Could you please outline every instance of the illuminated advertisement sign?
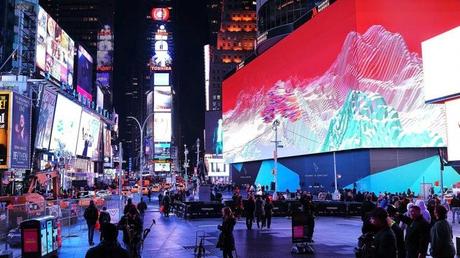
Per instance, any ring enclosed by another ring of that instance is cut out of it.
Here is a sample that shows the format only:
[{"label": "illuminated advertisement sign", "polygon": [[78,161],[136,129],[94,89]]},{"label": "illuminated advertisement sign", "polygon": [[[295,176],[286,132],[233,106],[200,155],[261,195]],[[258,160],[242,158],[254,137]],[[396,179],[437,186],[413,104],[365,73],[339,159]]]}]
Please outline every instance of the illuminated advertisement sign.
[{"label": "illuminated advertisement sign", "polygon": [[205,128],[206,132],[205,139],[205,153],[210,154],[223,155],[223,122],[220,111],[207,111],[205,114]]},{"label": "illuminated advertisement sign", "polygon": [[8,168],[8,154],[9,136],[8,138],[9,130],[9,117],[10,93],[8,92],[0,91],[0,168]]},{"label": "illuminated advertisement sign", "polygon": [[96,74],[96,81],[97,85],[103,88],[109,88],[110,86],[110,73],[106,72],[99,72],[97,73]]},{"label": "illuminated advertisement sign", "polygon": [[460,161],[460,144],[459,146],[460,138],[460,112],[459,114],[460,106],[460,99],[456,99],[454,100],[448,101],[445,103],[447,120],[447,135],[448,149],[447,147],[448,159],[450,161]]},{"label": "illuminated advertisement sign", "polygon": [[113,35],[112,30],[110,25],[106,25],[98,32],[97,53],[97,71],[112,71],[113,46]]},{"label": "illuminated advertisement sign", "polygon": [[31,129],[31,100],[28,98],[18,94],[13,94],[12,119],[11,145],[10,156],[10,168],[21,168],[25,169],[30,167],[30,151]]},{"label": "illuminated advertisement sign", "polygon": [[[307,22],[223,82],[223,94],[224,158],[230,163],[273,158],[275,131],[283,148],[278,148],[278,156],[283,157],[361,148],[446,147],[446,137],[445,111],[442,106],[425,104],[423,89],[423,68],[420,44],[427,39],[460,25],[458,17],[460,2],[441,2],[432,0],[407,3],[395,0],[379,1],[350,0],[336,2],[314,18],[314,22]],[[431,4],[436,6],[436,10],[429,8]]]},{"label": "illuminated advertisement sign", "polygon": [[40,108],[38,116],[38,120],[37,125],[35,143],[35,148],[42,149],[48,149],[49,147],[51,136],[52,126],[57,96],[55,93],[45,88],[42,93]]},{"label": "illuminated advertisement sign", "polygon": [[169,143],[155,143],[154,146],[154,158],[157,159],[163,160],[170,159],[171,157],[170,152],[171,144]]},{"label": "illuminated advertisement sign", "polygon": [[77,75],[77,92],[81,95],[92,101],[92,91],[93,87],[92,76],[93,69],[92,64],[93,66],[93,60],[90,54],[80,45],[78,48],[78,52]]},{"label": "illuminated advertisement sign", "polygon": [[58,94],[51,138],[50,150],[55,150],[61,152],[66,152],[74,155],[75,153],[77,141],[77,135],[79,135],[79,126],[82,109],[79,105],[68,99],[62,95]]},{"label": "illuminated advertisement sign", "polygon": [[169,9],[167,8],[153,8],[151,11],[151,16],[153,20],[158,21],[168,21],[170,16]]},{"label": "illuminated advertisement sign", "polygon": [[98,109],[99,108],[103,109],[104,107],[104,95],[101,89],[99,88],[101,87],[97,87],[97,96],[96,103],[97,101],[96,105]]},{"label": "illuminated advertisement sign", "polygon": [[155,161],[154,164],[154,171],[157,172],[170,172],[171,170],[171,163],[169,162],[163,162]]},{"label": "illuminated advertisement sign", "polygon": [[112,153],[111,136],[111,131],[109,129],[105,128],[104,129],[104,158],[111,158]]},{"label": "illuminated advertisement sign", "polygon": [[86,157],[93,157],[93,152],[97,149],[99,141],[100,129],[101,126],[100,121],[98,118],[90,114],[83,110],[81,117],[79,133],[77,145],[76,154]]},{"label": "illuminated advertisement sign", "polygon": [[168,86],[170,85],[169,74],[170,73],[154,73],[154,85],[157,86]]},{"label": "illuminated advertisement sign", "polygon": [[149,63],[151,70],[162,71],[166,71],[171,70],[172,59],[169,52],[168,37],[169,34],[166,30],[165,25],[160,25],[155,34],[154,55],[151,59]]},{"label": "illuminated advertisement sign", "polygon": [[154,142],[170,142],[171,140],[171,113],[155,113],[154,116]]},{"label": "illuminated advertisement sign", "polygon": [[229,176],[230,172],[230,170],[229,165],[224,162],[224,159],[215,159],[209,158],[211,159],[207,159],[208,169],[208,176],[213,177],[224,177]]},{"label": "illuminated advertisement sign", "polygon": [[36,65],[37,67],[45,77],[50,76],[49,78],[55,81],[66,85],[73,86],[74,58],[75,45],[73,40],[69,36],[41,7],[39,7],[38,16],[36,54]]},{"label": "illuminated advertisement sign", "polygon": [[153,108],[155,112],[170,112],[172,107],[172,100],[171,87],[155,87],[153,91],[154,93],[154,103],[153,101],[154,108]]},{"label": "illuminated advertisement sign", "polygon": [[458,67],[460,67],[460,27],[448,31],[422,42],[422,49],[424,76],[424,88],[425,100],[430,102],[460,95],[460,76],[458,76]]}]

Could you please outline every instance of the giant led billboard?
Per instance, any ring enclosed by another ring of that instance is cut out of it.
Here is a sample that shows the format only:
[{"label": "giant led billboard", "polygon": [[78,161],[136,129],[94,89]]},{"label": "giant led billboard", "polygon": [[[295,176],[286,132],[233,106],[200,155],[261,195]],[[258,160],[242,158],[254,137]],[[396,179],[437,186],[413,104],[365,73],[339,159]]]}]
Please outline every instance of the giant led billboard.
[{"label": "giant led billboard", "polygon": [[77,77],[77,92],[85,97],[91,101],[92,101],[93,83],[92,79],[93,69],[93,60],[90,54],[79,44],[78,51]]},{"label": "giant led billboard", "polygon": [[154,142],[170,142],[171,140],[171,113],[155,113],[154,116]]},{"label": "giant led billboard", "polygon": [[155,112],[171,112],[172,104],[172,98],[171,87],[155,87],[153,91],[153,95],[154,99],[153,102],[154,107],[153,108]]},{"label": "giant led billboard", "polygon": [[46,77],[58,83],[73,86],[74,61],[74,56],[75,46],[74,42],[64,30],[57,24],[53,18],[46,13],[42,7],[38,7],[37,30],[36,59],[36,65],[41,74]]},{"label": "giant led billboard", "polygon": [[205,153],[210,154],[223,155],[223,122],[222,117],[220,111],[207,111],[205,114]]},{"label": "giant led billboard", "polygon": [[31,100],[28,98],[19,94],[13,94],[12,117],[12,122],[10,153],[10,167],[13,168],[20,169],[18,168],[25,169],[30,168],[30,152],[31,130]]},{"label": "giant led billboard", "polygon": [[0,168],[4,169],[8,167],[8,158],[9,134],[10,112],[10,104],[11,100],[10,99],[11,93],[7,91],[0,91]]},{"label": "giant led billboard", "polygon": [[[283,157],[358,148],[419,147],[446,147],[445,111],[441,105],[425,105],[423,91],[423,69],[421,51],[421,42],[460,25],[458,17],[460,1],[383,1],[345,0],[336,2],[231,76],[223,82],[223,93],[224,157],[229,163],[273,158],[275,132],[284,148],[278,148],[278,156]],[[275,120],[280,121],[276,131],[273,125]]]},{"label": "giant led billboard", "polygon": [[57,96],[54,92],[45,88],[42,93],[37,125],[35,143],[35,148],[42,149],[48,149],[50,143],[52,126]]},{"label": "giant led billboard", "polygon": [[79,155],[92,158],[93,156],[93,152],[97,150],[99,141],[100,131],[101,123],[100,125],[100,120],[96,117],[85,111],[82,111],[78,135],[78,139],[76,151],[76,154]]},{"label": "giant led billboard", "polygon": [[79,127],[82,110],[81,106],[68,99],[62,95],[58,94],[55,113],[54,117],[53,126],[51,137],[50,149],[61,152],[66,152],[74,155],[75,153],[77,141],[77,137],[79,134]]},{"label": "giant led billboard", "polygon": [[113,59],[112,61],[113,55],[114,46],[113,39],[113,34],[111,26],[107,24],[105,24],[102,29],[98,32],[97,53],[97,71],[107,72],[108,71],[112,71]]}]

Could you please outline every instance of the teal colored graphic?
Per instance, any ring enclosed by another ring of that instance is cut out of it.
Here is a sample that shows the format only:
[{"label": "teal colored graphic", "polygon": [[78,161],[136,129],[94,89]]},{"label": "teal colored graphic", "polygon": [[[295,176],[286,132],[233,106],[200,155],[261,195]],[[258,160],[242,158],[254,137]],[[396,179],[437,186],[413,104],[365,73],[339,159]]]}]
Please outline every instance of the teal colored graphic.
[{"label": "teal colored graphic", "polygon": [[[432,156],[432,157],[424,159],[398,167],[376,173],[357,181],[357,190],[362,191],[372,191],[376,193],[385,192],[405,192],[409,188],[418,195],[421,189],[421,183],[431,183],[435,188],[435,192],[440,193],[440,187],[435,187],[434,184],[436,181],[440,181],[440,162],[438,156]],[[445,167],[443,179],[444,179],[444,187],[450,187],[455,183],[460,182],[460,176],[452,167],[446,166]],[[353,189],[353,183],[344,188]]]},{"label": "teal colored graphic", "polygon": [[241,172],[241,171],[243,164],[244,163],[235,163],[231,165],[239,172]]},{"label": "teal colored graphic", "polygon": [[335,150],[352,149],[360,146],[369,148],[412,146],[442,146],[445,144],[441,136],[431,132],[428,127],[416,133],[410,133],[402,127],[398,112],[392,107],[388,105],[383,96],[376,93],[352,90],[348,94],[343,106],[331,120],[327,134],[323,145],[321,151],[326,152]]},{"label": "teal colored graphic", "polygon": [[[284,166],[278,162],[277,168],[278,166],[277,185],[278,183],[277,190],[284,192],[287,188],[292,192],[296,191],[299,187],[300,183],[299,175],[293,171]],[[274,160],[266,160],[268,161],[263,161],[260,167],[255,183],[256,185],[260,184],[262,186],[270,186],[274,179],[274,177],[272,173],[274,165]]]}]

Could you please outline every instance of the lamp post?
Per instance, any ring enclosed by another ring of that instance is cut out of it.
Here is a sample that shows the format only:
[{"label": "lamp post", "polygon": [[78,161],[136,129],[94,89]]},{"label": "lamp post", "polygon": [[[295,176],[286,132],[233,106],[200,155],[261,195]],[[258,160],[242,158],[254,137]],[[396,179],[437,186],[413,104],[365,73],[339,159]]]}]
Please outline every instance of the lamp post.
[{"label": "lamp post", "polygon": [[271,141],[275,143],[274,154],[274,164],[273,171],[275,188],[274,191],[277,192],[278,185],[277,182],[277,161],[278,155],[277,151],[278,147],[282,147],[280,146],[279,145],[280,141],[278,141],[277,129],[280,124],[279,120],[275,119],[272,124],[272,128],[275,132],[275,141]]},{"label": "lamp post", "polygon": [[198,166],[200,159],[199,161],[200,147],[200,140],[201,139],[197,138],[196,143],[197,153],[196,151],[197,155],[197,159],[196,164],[198,170]]},{"label": "lamp post", "polygon": [[143,150],[144,152],[143,144],[144,146],[143,139],[143,134],[144,128],[148,120],[154,113],[150,113],[145,119],[142,124],[142,126],[138,119],[132,116],[128,116],[127,118],[129,119],[133,119],[137,124],[139,128],[140,134],[140,144],[139,159],[140,167],[139,171],[140,175],[140,190],[138,190],[139,192],[140,199],[142,198],[143,182],[142,178],[143,164],[143,157],[144,155]]},{"label": "lamp post", "polygon": [[187,148],[187,146],[188,145],[184,144],[184,156],[185,154],[184,167],[185,172],[184,174],[184,178],[186,185],[187,188],[188,180],[188,165],[189,167],[188,160],[188,156],[189,152]]}]

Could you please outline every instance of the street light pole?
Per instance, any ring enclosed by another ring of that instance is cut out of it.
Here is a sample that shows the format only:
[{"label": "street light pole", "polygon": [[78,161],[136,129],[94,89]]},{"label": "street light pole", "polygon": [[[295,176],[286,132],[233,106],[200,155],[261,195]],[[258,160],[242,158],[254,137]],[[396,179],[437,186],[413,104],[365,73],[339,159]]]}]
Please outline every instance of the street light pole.
[{"label": "street light pole", "polygon": [[197,155],[197,159],[196,164],[198,170],[198,166],[200,159],[199,161],[200,147],[200,140],[201,139],[197,138],[196,143],[197,153],[196,151]]},{"label": "street light pole", "polygon": [[189,152],[187,148],[187,146],[188,145],[184,144],[184,156],[185,154],[184,167],[185,172],[184,175],[184,179],[186,186],[187,189],[188,181],[188,170],[187,172],[189,164],[188,163],[188,156]]},{"label": "street light pole", "polygon": [[139,128],[140,134],[140,143],[139,160],[140,166],[139,170],[140,182],[140,189],[138,190],[140,198],[141,200],[142,196],[143,184],[142,173],[144,164],[143,160],[144,152],[143,154],[144,149],[143,144],[144,146],[143,139],[143,134],[144,128],[148,120],[154,113],[150,113],[145,119],[142,124],[142,126],[138,119],[132,116],[128,116],[127,118],[129,119],[133,119],[137,124]]},{"label": "street light pole", "polygon": [[278,188],[277,179],[277,161],[278,155],[277,150],[279,146],[279,144],[277,132],[278,129],[277,129],[280,124],[280,123],[277,119],[275,120],[274,120],[272,124],[272,128],[275,132],[275,139],[274,144],[275,142],[274,155],[274,166],[273,171],[275,188],[274,190],[276,193]]}]

